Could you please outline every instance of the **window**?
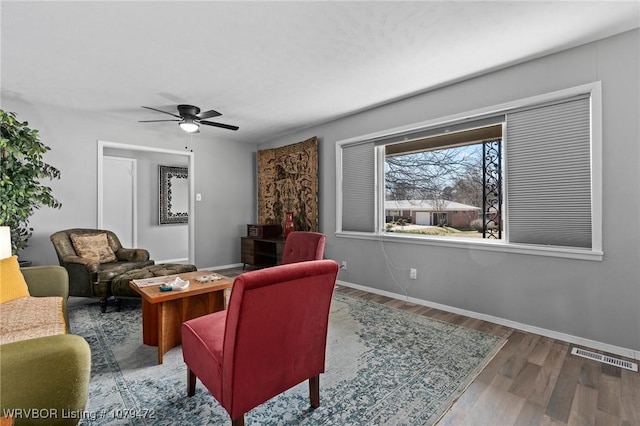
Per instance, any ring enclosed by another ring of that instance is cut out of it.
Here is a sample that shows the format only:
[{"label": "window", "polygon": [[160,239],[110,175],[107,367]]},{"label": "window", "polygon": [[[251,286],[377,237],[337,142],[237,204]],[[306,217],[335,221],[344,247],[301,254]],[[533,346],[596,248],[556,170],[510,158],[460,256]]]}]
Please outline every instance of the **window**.
[{"label": "window", "polygon": [[484,249],[601,260],[601,193],[600,82],[422,123],[410,129],[399,129],[338,142],[336,146],[337,170],[337,235],[356,238],[400,238],[409,242]]},{"label": "window", "polygon": [[[503,227],[502,214],[502,124],[482,128],[444,134],[423,139],[385,146],[384,186],[385,190],[385,231],[421,236],[438,236],[450,238],[486,238],[501,239]],[[399,210],[402,214],[390,214]]]}]

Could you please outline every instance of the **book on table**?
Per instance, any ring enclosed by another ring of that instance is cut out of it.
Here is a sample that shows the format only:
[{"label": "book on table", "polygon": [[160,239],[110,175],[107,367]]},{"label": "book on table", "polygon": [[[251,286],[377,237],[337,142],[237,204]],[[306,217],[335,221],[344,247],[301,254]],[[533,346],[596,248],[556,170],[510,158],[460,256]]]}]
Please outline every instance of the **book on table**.
[{"label": "book on table", "polygon": [[132,282],[140,288],[148,287],[152,286],[156,286],[168,283],[170,279],[166,276],[157,277],[138,279],[133,279]]}]

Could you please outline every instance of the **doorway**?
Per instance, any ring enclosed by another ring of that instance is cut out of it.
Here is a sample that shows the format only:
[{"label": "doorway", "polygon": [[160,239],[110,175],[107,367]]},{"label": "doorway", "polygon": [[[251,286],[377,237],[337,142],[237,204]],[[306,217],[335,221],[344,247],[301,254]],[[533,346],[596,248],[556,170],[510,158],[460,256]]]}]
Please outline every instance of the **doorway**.
[{"label": "doorway", "polygon": [[188,211],[189,215],[188,228],[188,263],[195,264],[195,162],[195,157],[193,152],[179,151],[150,147],[112,142],[98,140],[98,168],[97,172],[98,184],[97,227],[101,229],[104,225],[105,214],[104,181],[105,158],[110,156],[105,154],[105,150],[113,153],[113,150],[134,151],[139,151],[151,153],[167,154],[171,155],[180,156],[188,161],[188,168],[189,172],[188,183]]}]

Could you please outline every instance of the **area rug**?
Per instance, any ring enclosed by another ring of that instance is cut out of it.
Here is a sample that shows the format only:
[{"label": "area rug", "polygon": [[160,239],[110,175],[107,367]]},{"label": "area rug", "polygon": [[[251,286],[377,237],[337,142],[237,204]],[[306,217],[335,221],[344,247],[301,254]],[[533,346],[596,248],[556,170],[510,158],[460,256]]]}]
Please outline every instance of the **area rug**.
[{"label": "area rug", "polygon": [[[426,425],[435,423],[504,344],[504,339],[491,335],[353,297],[335,293],[331,308],[327,350],[326,372],[320,376],[321,406],[315,410],[309,408],[308,386],[305,382],[250,411],[245,417],[246,425]],[[198,380],[195,397],[186,396],[186,369],[179,346],[164,354],[164,363],[157,366],[157,349],[142,344],[140,302],[124,300],[121,312],[100,313],[97,303],[70,308],[71,332],[81,335],[89,342],[92,352],[92,366],[89,401],[80,424],[87,425],[125,424],[146,425],[230,425],[228,415]]]}]

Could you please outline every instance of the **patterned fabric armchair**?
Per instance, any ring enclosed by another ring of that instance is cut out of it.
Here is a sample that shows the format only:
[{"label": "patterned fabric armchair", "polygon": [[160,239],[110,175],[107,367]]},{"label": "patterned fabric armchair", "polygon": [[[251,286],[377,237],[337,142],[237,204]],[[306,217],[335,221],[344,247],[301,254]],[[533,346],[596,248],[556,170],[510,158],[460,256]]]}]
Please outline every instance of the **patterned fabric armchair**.
[{"label": "patterned fabric armchair", "polygon": [[50,237],[57,254],[60,265],[67,269],[69,276],[69,296],[90,297],[100,299],[101,312],[106,312],[107,300],[111,295],[111,281],[117,276],[131,270],[155,264],[153,260],[149,260],[149,252],[144,249],[137,249],[123,248],[117,236],[113,232],[106,230],[74,228],[53,233]]}]

